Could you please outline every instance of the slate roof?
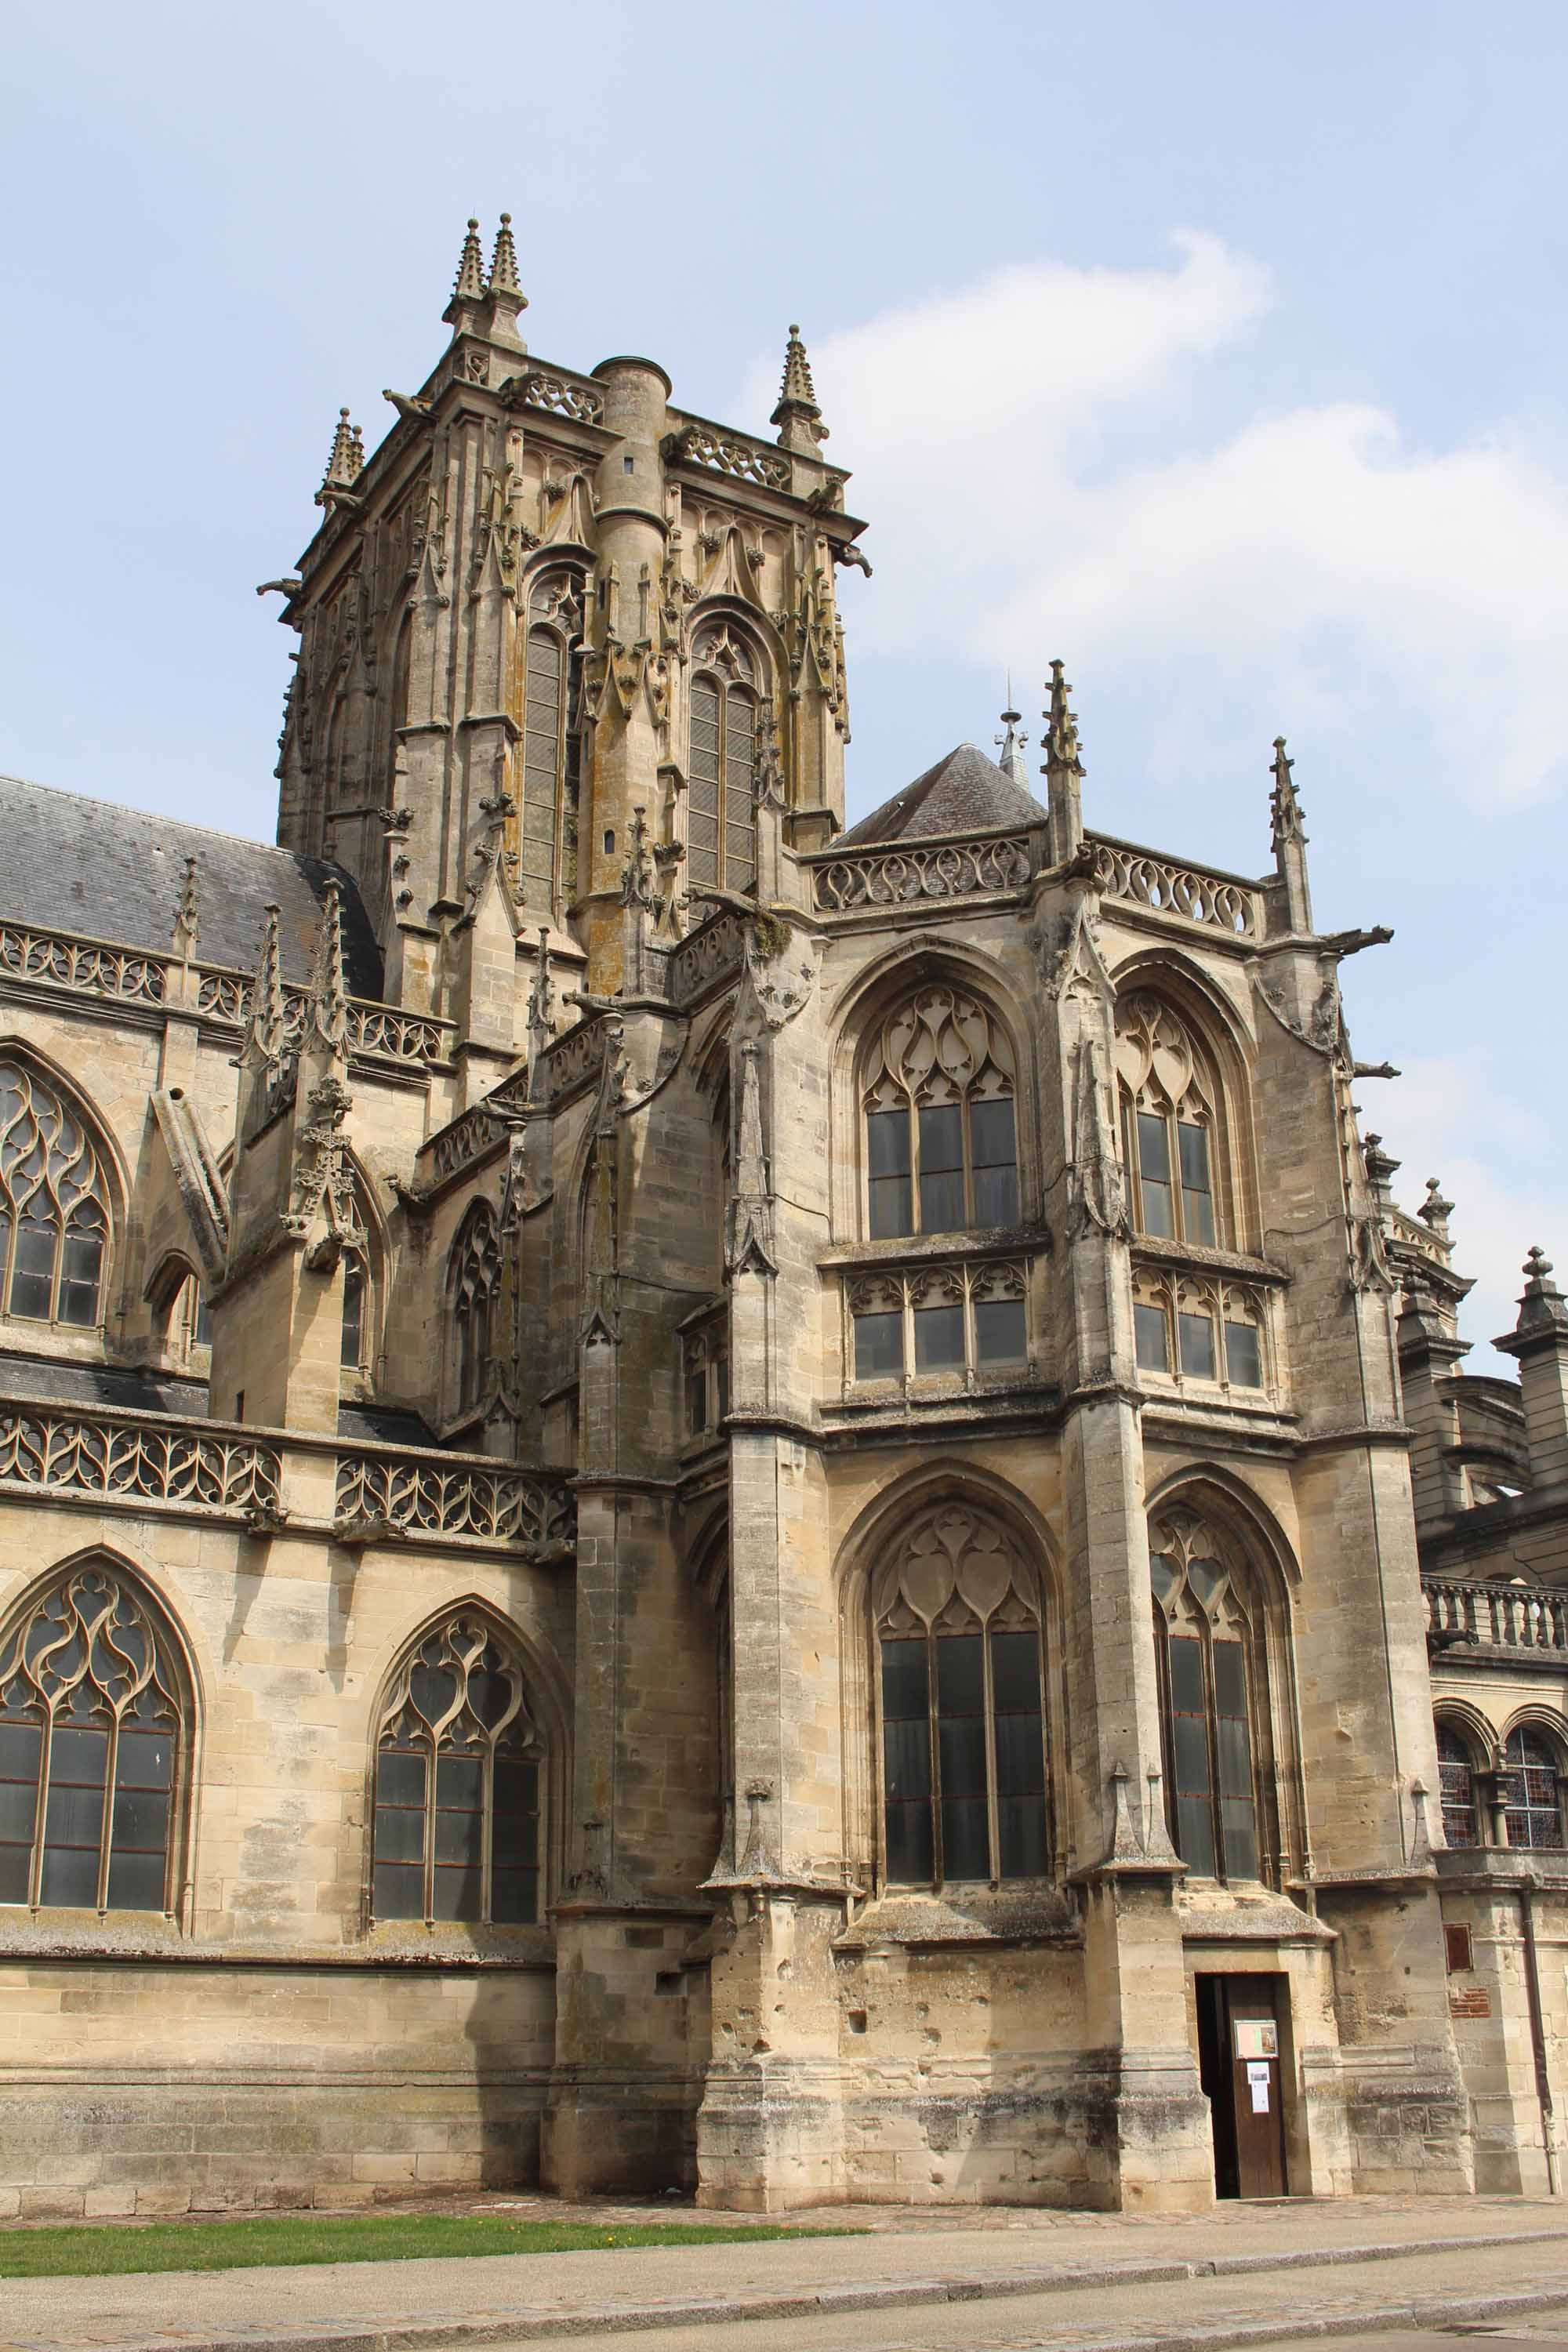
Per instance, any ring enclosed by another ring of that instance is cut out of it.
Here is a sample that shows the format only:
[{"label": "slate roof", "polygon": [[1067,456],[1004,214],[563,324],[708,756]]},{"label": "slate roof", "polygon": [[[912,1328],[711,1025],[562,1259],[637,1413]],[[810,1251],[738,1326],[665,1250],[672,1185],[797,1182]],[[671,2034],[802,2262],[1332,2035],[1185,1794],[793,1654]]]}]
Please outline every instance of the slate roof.
[{"label": "slate roof", "polygon": [[0,776],[0,919],[167,954],[187,856],[197,858],[198,961],[250,971],[257,962],[265,905],[279,904],[283,971],[286,981],[305,982],[311,943],[327,881],[336,878],[342,889],[349,991],[358,996],[380,1001],[384,982],[380,951],[353,881],[340,866],[291,851],[14,778]]},{"label": "slate roof", "polygon": [[[86,1410],[105,1407],[202,1420],[208,1416],[208,1389],[205,1381],[139,1368],[94,1365],[24,1355],[0,1350],[0,1404],[26,1401]],[[346,1439],[399,1446],[434,1449],[439,1441],[417,1412],[408,1408],[344,1403],[339,1411],[338,1433]]]},{"label": "slate roof", "polygon": [[836,838],[834,847],[872,845],[905,839],[1043,823],[1047,812],[973,743],[964,741],[904,789]]}]

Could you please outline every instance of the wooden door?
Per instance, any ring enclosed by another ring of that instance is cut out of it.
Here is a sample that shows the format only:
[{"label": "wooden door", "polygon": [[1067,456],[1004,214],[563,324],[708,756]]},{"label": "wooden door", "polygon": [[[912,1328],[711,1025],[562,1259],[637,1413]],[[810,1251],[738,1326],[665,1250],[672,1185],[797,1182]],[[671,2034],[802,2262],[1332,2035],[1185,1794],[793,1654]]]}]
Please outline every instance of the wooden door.
[{"label": "wooden door", "polygon": [[1264,1976],[1231,1976],[1225,1979],[1237,2196],[1247,2198],[1283,2196],[1287,2189],[1276,1979]]}]

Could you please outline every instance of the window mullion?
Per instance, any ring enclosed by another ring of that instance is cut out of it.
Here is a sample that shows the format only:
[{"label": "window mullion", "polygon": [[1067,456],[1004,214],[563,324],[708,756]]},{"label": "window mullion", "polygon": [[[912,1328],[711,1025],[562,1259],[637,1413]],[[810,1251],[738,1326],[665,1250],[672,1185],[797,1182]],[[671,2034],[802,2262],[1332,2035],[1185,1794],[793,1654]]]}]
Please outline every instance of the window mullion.
[{"label": "window mullion", "polygon": [[493,1734],[488,1744],[481,1769],[481,1876],[480,1923],[490,1925],[493,1911],[492,1888],[495,1798],[494,1785],[495,1742]]},{"label": "window mullion", "polygon": [[930,1780],[931,1818],[933,1888],[939,1889],[944,1885],[945,1874],[942,1830],[940,1726],[936,1662],[936,1636],[928,1630],[926,1640],[930,1759]]},{"label": "window mullion", "polygon": [[911,1093],[906,1093],[905,1098],[908,1105],[910,1199],[910,1229],[911,1235],[920,1234],[923,1229],[921,1212],[921,1166],[920,1107]]},{"label": "window mullion", "polygon": [[29,1880],[29,1908],[37,1909],[41,1900],[41,1878],[44,1855],[49,1787],[52,1775],[52,1756],[54,1712],[46,1699],[33,1845]]},{"label": "window mullion", "polygon": [[1185,1207],[1183,1193],[1179,1123],[1176,1107],[1173,1105],[1167,1108],[1165,1118],[1173,1234],[1176,1239],[1185,1241]]},{"label": "window mullion", "polygon": [[118,1775],[118,1753],[121,1722],[118,1713],[112,1713],[107,1743],[102,1818],[100,1827],[96,1909],[101,1914],[107,1909],[108,1883],[111,1859],[114,1799]]},{"label": "window mullion", "polygon": [[1217,1877],[1223,1882],[1228,1882],[1229,1873],[1225,1832],[1218,1733],[1218,1701],[1215,1671],[1213,1626],[1205,1617],[1203,1634],[1206,1742],[1209,1758],[1210,1801]]},{"label": "window mullion", "polygon": [[426,1924],[433,1927],[435,1918],[434,1886],[436,1832],[436,1807],[439,1744],[438,1739],[433,1735],[430,1739],[425,1809],[424,1862],[424,1908]]},{"label": "window mullion", "polygon": [[960,1095],[959,1103],[965,1231],[973,1232],[976,1221],[973,1144],[970,1096],[965,1092]]},{"label": "window mullion", "polygon": [[982,1658],[984,1730],[986,1779],[986,1798],[989,1880],[993,1888],[1000,1883],[1000,1848],[995,1741],[995,1709],[991,1642],[988,1626],[982,1624],[980,1631]]}]

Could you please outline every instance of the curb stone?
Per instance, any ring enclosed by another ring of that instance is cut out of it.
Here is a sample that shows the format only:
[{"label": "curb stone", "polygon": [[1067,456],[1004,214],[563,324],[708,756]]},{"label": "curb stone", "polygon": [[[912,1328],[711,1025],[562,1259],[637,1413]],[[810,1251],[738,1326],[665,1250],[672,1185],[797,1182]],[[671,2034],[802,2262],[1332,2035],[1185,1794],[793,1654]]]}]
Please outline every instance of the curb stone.
[{"label": "curb stone", "polygon": [[[780,2320],[1211,2278],[1233,2277],[1568,2241],[1568,2227],[1429,2240],[1154,2261],[919,2275],[862,2285],[603,2304],[569,2310],[528,2308],[377,2326],[362,2321],[336,2329],[231,2329],[219,2336],[166,2329],[142,2337],[111,2338],[96,2320],[80,2337],[6,2336],[0,2352],[447,2352],[447,2347],[531,2342],[757,2320]],[[1321,2307],[1176,2330],[1040,2337],[1043,2352],[1226,2352],[1226,2347],[1453,2325],[1568,2305],[1567,2277],[1551,2287],[1323,2314]]]}]

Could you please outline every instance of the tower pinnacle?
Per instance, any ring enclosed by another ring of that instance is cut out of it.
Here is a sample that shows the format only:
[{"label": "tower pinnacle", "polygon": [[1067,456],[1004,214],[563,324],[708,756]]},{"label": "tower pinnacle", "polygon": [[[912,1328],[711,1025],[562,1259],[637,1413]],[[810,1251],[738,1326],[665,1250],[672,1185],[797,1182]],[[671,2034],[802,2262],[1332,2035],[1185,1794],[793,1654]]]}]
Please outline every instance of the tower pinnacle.
[{"label": "tower pinnacle", "polygon": [[779,446],[808,455],[815,455],[818,446],[829,436],[817,403],[810,366],[798,324],[790,324],[780,396],[770,421],[780,426]]},{"label": "tower pinnacle", "polygon": [[522,295],[510,213],[502,212],[495,242],[487,290],[493,296],[500,294],[519,297],[519,308],[527,308],[527,298]]},{"label": "tower pinnacle", "polygon": [[468,217],[452,294],[442,317],[459,332],[473,327],[486,295],[484,261],[477,216]]},{"label": "tower pinnacle", "polygon": [[1052,863],[1064,863],[1076,856],[1082,843],[1081,782],[1084,774],[1077,718],[1068,700],[1073,689],[1065,679],[1063,661],[1055,658],[1050,664],[1049,704],[1044,715],[1046,721],[1044,773],[1047,779]]}]

